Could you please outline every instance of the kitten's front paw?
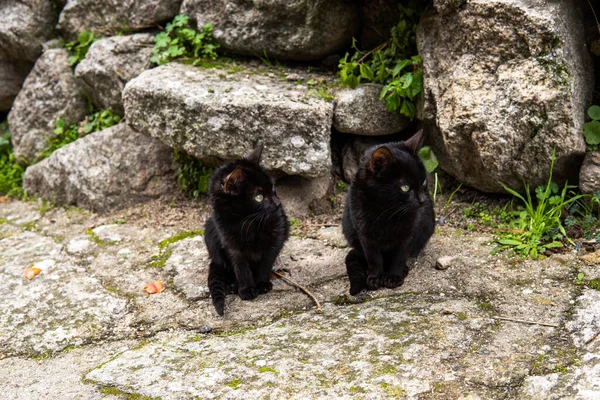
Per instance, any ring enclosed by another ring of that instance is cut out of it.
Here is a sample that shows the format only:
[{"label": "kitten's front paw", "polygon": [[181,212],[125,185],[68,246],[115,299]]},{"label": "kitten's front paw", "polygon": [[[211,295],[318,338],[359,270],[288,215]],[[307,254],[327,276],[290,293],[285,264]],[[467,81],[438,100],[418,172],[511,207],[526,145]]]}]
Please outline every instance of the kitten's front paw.
[{"label": "kitten's front paw", "polygon": [[367,289],[370,290],[375,290],[381,287],[382,287],[382,276],[380,275],[369,275],[367,278]]},{"label": "kitten's front paw", "polygon": [[383,278],[383,286],[387,288],[396,288],[402,285],[404,281],[404,277],[403,276],[393,275],[388,275]]},{"label": "kitten's front paw", "polygon": [[250,287],[252,288],[240,289],[238,293],[241,299],[244,300],[251,300],[257,297],[258,293],[255,287]]},{"label": "kitten's front paw", "polygon": [[258,293],[261,294],[265,294],[271,291],[273,287],[272,283],[270,282],[259,282],[256,288]]}]

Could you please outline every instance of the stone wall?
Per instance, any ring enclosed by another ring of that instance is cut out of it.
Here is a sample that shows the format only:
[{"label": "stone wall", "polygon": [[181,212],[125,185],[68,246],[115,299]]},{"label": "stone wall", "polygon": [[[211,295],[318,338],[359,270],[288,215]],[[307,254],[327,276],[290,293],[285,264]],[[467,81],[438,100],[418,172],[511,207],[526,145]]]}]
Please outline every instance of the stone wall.
[{"label": "stone wall", "polygon": [[[102,211],[173,191],[173,158],[164,156],[171,148],[185,151],[209,166],[240,157],[259,142],[266,144],[262,165],[288,186],[296,213],[305,213],[310,202],[326,195],[331,172],[350,181],[363,151],[370,146],[410,136],[421,124],[440,161],[440,167],[465,184],[487,192],[503,192],[503,183],[521,190],[523,181],[534,187],[547,179],[553,148],[557,155],[555,175],[559,181],[576,182],[585,150],[582,128],[585,108],[589,106],[593,79],[579,11],[573,1],[509,0],[436,0],[428,7],[419,25],[418,38],[426,85],[416,121],[386,111],[379,84],[360,84],[356,89],[342,88],[334,69],[355,36],[365,47],[381,44],[396,18],[396,1],[309,0],[249,2],[231,0],[107,1],[69,0],[65,2],[29,1],[0,1],[0,111],[10,111],[8,118],[16,155],[31,164],[43,150],[58,118],[74,124],[82,120],[91,104],[98,109],[111,109],[126,120],[117,128],[75,141],[41,164],[27,168],[25,183],[30,194]],[[186,13],[196,26],[213,23],[214,38],[230,58],[199,67],[175,62],[157,68],[150,60],[154,35],[178,13]],[[55,39],[70,41],[86,28],[102,38],[92,45],[83,61],[73,69],[68,62],[68,52]],[[135,176],[143,168],[141,181],[131,181],[115,192],[110,183]],[[139,134],[152,137],[151,151],[144,143]],[[164,182],[144,190],[148,179]],[[81,173],[103,163],[99,173]],[[265,56],[267,67],[254,56]],[[342,142],[331,142],[332,131]],[[93,184],[94,179],[104,179],[106,184]],[[325,86],[328,96],[318,92]]]}]

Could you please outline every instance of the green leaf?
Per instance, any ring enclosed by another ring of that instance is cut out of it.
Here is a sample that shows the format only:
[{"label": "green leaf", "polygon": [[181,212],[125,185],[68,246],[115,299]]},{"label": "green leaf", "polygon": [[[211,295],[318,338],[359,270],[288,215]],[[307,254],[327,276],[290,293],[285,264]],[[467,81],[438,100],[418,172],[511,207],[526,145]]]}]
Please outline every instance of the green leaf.
[{"label": "green leaf", "polygon": [[416,112],[416,108],[414,105],[410,100],[405,99],[402,103],[402,107],[400,108],[400,112],[404,115],[410,118],[411,120],[414,119]]},{"label": "green leaf", "polygon": [[360,73],[362,77],[370,81],[374,81],[375,78],[373,70],[366,64],[362,63],[364,64],[360,64]]},{"label": "green leaf", "polygon": [[600,106],[596,105],[592,105],[587,111],[587,112],[589,116],[592,120],[600,120]]},{"label": "green leaf", "polygon": [[79,62],[79,57],[74,55],[68,57],[69,66],[73,66]]},{"label": "green leaf", "polygon": [[498,239],[497,242],[503,245],[514,246],[522,245],[522,242],[517,240],[509,239]]},{"label": "green leaf", "polygon": [[587,143],[591,145],[595,145],[600,144],[600,121],[594,120],[584,124],[584,134]]},{"label": "green leaf", "polygon": [[87,30],[83,30],[78,36],[77,40],[80,44],[84,46],[89,44],[93,41],[94,37],[94,35],[91,31]]},{"label": "green leaf", "polygon": [[425,168],[428,173],[431,173],[438,167],[439,163],[435,155],[430,146],[424,146],[419,150],[418,154],[422,161]]},{"label": "green leaf", "polygon": [[397,63],[393,70],[392,75],[394,78],[407,66],[411,63],[411,61],[406,59],[404,59]]},{"label": "green leaf", "polygon": [[558,248],[563,247],[563,245],[562,243],[557,241],[554,241],[550,243],[545,245],[546,248]]}]

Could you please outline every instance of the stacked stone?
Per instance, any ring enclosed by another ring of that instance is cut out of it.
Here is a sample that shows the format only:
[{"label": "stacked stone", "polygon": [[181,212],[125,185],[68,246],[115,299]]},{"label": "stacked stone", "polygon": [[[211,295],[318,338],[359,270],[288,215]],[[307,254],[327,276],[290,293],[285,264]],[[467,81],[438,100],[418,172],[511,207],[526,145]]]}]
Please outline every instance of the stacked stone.
[{"label": "stacked stone", "polygon": [[[185,151],[208,164],[241,157],[259,142],[266,144],[263,166],[277,176],[289,203],[298,199],[296,213],[306,213],[309,201],[325,196],[330,180],[333,156],[337,172],[350,181],[365,148],[409,135],[416,126],[398,113],[388,113],[379,97],[382,85],[362,84],[355,89],[335,88],[333,102],[317,98],[308,78],[333,83],[334,73],[304,73],[305,68],[287,70],[300,79],[294,83],[265,71],[251,62],[236,72],[227,67],[201,68],[174,63],[152,69],[150,60],[154,34],[178,13],[186,13],[194,25],[214,24],[214,39],[230,54],[263,56],[300,62],[318,62],[340,53],[357,37],[364,46],[374,46],[386,38],[381,35],[392,27],[396,1],[386,0],[353,2],[338,0],[324,2],[271,0],[268,4],[227,0],[116,1],[70,0],[65,2],[28,1],[0,3],[0,111],[11,110],[8,118],[16,155],[29,163],[35,161],[54,134],[54,124],[59,117],[68,124],[80,121],[88,110],[88,99],[99,109],[109,108],[125,118],[118,135],[96,132],[93,139],[68,145],[26,172],[25,187],[33,195],[103,210],[169,192],[168,185],[151,185],[157,190],[144,190],[121,175],[144,169],[147,182],[172,176],[174,165],[162,150],[171,148]],[[440,159],[440,167],[467,185],[489,192],[503,192],[502,183],[521,190],[523,180],[533,187],[547,179],[553,148],[557,156],[554,176],[560,181],[576,182],[585,147],[582,134],[584,108],[590,104],[591,70],[577,8],[566,2],[503,0],[437,0],[426,12],[419,27],[418,38],[425,76],[424,107],[418,107],[428,141]],[[79,32],[87,29],[104,38],[95,42],[74,72],[68,64],[68,53],[50,39],[74,40]],[[79,150],[83,157],[96,157],[85,145],[111,149],[104,168],[88,168],[96,163],[70,155]],[[332,154],[332,131],[341,139],[341,154]],[[131,182],[120,187],[91,184],[97,180]],[[138,142],[155,148],[140,158]],[[129,158],[142,164],[127,164],[128,170],[114,166]],[[130,141],[120,147],[108,142],[118,137]],[[149,164],[161,165],[163,170],[149,169]],[[148,143],[140,135],[153,138]]]}]

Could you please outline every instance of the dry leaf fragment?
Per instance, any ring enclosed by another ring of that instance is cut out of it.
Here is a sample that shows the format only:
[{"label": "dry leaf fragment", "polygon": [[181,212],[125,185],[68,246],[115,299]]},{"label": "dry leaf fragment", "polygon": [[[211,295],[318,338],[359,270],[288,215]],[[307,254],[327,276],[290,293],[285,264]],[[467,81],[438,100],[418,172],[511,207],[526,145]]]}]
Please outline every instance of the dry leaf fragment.
[{"label": "dry leaf fragment", "polygon": [[164,286],[162,282],[158,281],[157,281],[144,285],[144,290],[149,294],[153,294],[162,292],[164,290]]},{"label": "dry leaf fragment", "polygon": [[31,280],[41,272],[41,269],[39,268],[26,268],[24,271],[24,276],[29,280]]}]

